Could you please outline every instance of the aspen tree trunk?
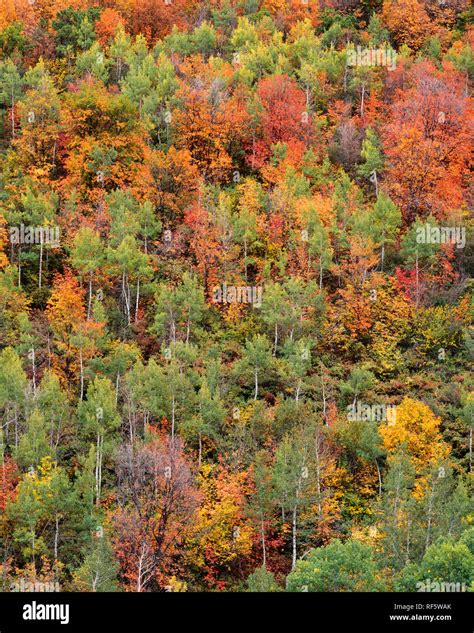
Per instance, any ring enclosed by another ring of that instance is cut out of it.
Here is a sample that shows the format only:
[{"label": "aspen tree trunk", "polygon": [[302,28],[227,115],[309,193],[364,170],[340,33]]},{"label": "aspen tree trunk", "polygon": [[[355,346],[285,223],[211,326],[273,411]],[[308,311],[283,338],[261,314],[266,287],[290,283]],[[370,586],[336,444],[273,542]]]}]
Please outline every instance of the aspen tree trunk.
[{"label": "aspen tree trunk", "polygon": [[293,571],[295,567],[296,563],[297,555],[297,506],[295,505],[293,509],[292,518],[292,565],[291,570]]},{"label": "aspen tree trunk", "polygon": [[102,457],[103,437],[99,431],[97,435],[96,456],[96,470],[95,474],[96,478],[96,505],[99,505],[101,493],[101,487],[102,465]]},{"label": "aspen tree trunk", "polygon": [[378,462],[376,458],[375,457],[375,462],[377,470],[379,486],[379,496],[381,496],[382,492],[382,482],[380,470]]},{"label": "aspen tree trunk", "polygon": [[186,328],[186,344],[190,343],[189,342],[190,334],[190,328],[191,324],[189,310],[188,315],[188,316]]},{"label": "aspen tree trunk", "polygon": [[37,388],[36,379],[36,371],[35,356],[35,352],[34,348],[31,348],[31,352],[32,370],[32,376],[33,392],[35,396],[36,394],[36,386]]},{"label": "aspen tree trunk", "polygon": [[138,318],[139,301],[140,291],[140,279],[138,276],[137,281],[136,301],[135,310],[135,322],[137,322]]},{"label": "aspen tree trunk", "polygon": [[81,345],[79,350],[80,370],[80,401],[84,400],[83,399],[84,393],[84,375],[83,360],[83,356],[82,345]]},{"label": "aspen tree trunk", "polygon": [[300,393],[301,389],[301,380],[299,380],[298,383],[295,393],[295,401],[298,402],[299,400]]},{"label": "aspen tree trunk", "polygon": [[58,556],[58,550],[59,530],[59,520],[58,515],[56,512],[55,521],[55,525],[54,546],[54,560],[56,563]]}]

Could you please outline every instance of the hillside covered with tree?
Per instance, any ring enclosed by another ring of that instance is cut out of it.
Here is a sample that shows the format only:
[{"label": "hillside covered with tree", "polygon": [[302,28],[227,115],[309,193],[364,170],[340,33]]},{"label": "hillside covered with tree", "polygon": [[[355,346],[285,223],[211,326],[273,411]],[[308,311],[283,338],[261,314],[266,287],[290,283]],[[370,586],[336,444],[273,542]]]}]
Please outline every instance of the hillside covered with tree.
[{"label": "hillside covered with tree", "polygon": [[425,583],[458,583],[462,590],[474,590],[473,357],[473,208],[472,154],[473,8],[464,0],[1,0],[0,19],[0,590],[15,591],[23,583],[52,583],[66,591],[324,591],[417,591]]}]

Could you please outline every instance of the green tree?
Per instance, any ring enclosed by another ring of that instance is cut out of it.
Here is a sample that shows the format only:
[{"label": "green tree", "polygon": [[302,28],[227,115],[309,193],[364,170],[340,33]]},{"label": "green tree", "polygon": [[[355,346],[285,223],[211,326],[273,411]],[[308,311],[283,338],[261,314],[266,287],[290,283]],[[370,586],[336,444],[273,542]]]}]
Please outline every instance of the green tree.
[{"label": "green tree", "polygon": [[298,561],[294,569],[287,579],[287,591],[294,592],[302,591],[317,592],[337,592],[341,591],[360,592],[371,592],[383,590],[383,584],[375,558],[375,554],[370,546],[360,542],[349,540],[343,543],[338,538],[326,546],[314,550],[309,553],[306,559]]},{"label": "green tree", "polygon": [[[364,161],[358,168],[358,174],[369,179],[371,176],[374,182],[377,188],[377,175],[383,171],[384,161],[380,147],[380,143],[376,134],[372,128],[368,127],[366,130],[365,138],[362,145],[361,155]],[[378,198],[378,187],[375,192]]]},{"label": "green tree", "polygon": [[19,438],[19,428],[20,417],[25,401],[25,394],[28,382],[27,377],[23,369],[19,356],[10,346],[0,352],[0,410],[3,410],[2,429],[5,431],[7,444],[11,439],[11,432],[10,427],[13,422],[14,428],[14,445],[17,449]]},{"label": "green tree", "polygon": [[266,337],[262,335],[255,335],[251,340],[247,340],[245,346],[241,359],[236,362],[234,366],[234,373],[238,381],[241,376],[246,382],[251,376],[254,386],[254,400],[257,400],[259,391],[259,385],[262,381],[262,374],[270,370],[273,365],[270,343]]},{"label": "green tree", "polygon": [[352,407],[354,410],[359,397],[373,387],[375,382],[375,377],[372,372],[362,367],[355,367],[351,371],[347,381],[341,383],[341,394],[353,397]]},{"label": "green tree", "polygon": [[102,243],[98,232],[89,227],[81,227],[75,235],[71,251],[71,263],[78,271],[80,275],[88,279],[88,300],[87,319],[89,320],[91,316],[92,303],[93,281],[94,274],[99,271],[104,262],[104,255]]},{"label": "green tree", "polygon": [[273,573],[269,571],[263,566],[257,569],[247,578],[248,592],[277,592],[281,590],[276,581]]},{"label": "green tree", "polygon": [[73,574],[75,587],[80,591],[103,592],[110,592],[117,591],[119,587],[117,579],[118,565],[114,557],[112,548],[108,540],[105,535],[101,535],[93,540],[90,550],[86,555],[81,565]]},{"label": "green tree", "polygon": [[205,302],[203,290],[195,276],[185,272],[179,285],[172,289],[167,284],[160,284],[155,294],[155,300],[156,312],[152,331],[159,336],[165,338],[169,344],[176,343],[178,339],[184,339],[187,344],[190,340],[191,330],[200,324],[205,310]]},{"label": "green tree", "polygon": [[47,370],[43,375],[39,389],[37,402],[39,409],[44,417],[46,423],[49,428],[48,434],[50,447],[54,452],[54,458],[57,459],[60,443],[64,432],[70,428],[70,404],[66,394],[61,387],[59,379],[53,371]]},{"label": "green tree", "polygon": [[96,447],[95,486],[95,493],[96,503],[99,504],[101,496],[102,480],[102,471],[104,459],[110,453],[115,440],[116,432],[121,422],[120,416],[118,412],[115,397],[115,392],[111,381],[107,378],[96,377],[89,385],[87,389],[87,399],[79,403],[78,413],[82,426],[82,433],[87,438],[94,439]]},{"label": "green tree", "polygon": [[28,418],[26,422],[26,431],[21,437],[19,443],[18,448],[15,452],[15,459],[19,465],[24,468],[31,467],[37,467],[43,458],[51,455],[51,449],[48,441],[45,421],[41,412],[36,408]]},{"label": "green tree", "polygon": [[107,82],[109,75],[110,60],[106,58],[102,49],[98,42],[94,42],[89,49],[79,54],[76,60],[77,71],[82,75],[88,74],[105,84]]},{"label": "green tree", "polygon": [[300,510],[309,504],[309,498],[306,493],[312,478],[312,473],[310,467],[310,442],[308,430],[301,427],[294,430],[291,435],[286,435],[281,442],[276,451],[273,472],[273,483],[275,498],[282,510],[283,517],[287,511],[291,516],[292,544],[292,571],[296,566],[298,547],[298,522]]},{"label": "green tree", "polygon": [[16,126],[15,111],[16,103],[22,93],[23,81],[16,66],[11,60],[0,62],[0,104],[10,108],[11,126],[11,132],[12,138],[15,138],[15,124]]}]

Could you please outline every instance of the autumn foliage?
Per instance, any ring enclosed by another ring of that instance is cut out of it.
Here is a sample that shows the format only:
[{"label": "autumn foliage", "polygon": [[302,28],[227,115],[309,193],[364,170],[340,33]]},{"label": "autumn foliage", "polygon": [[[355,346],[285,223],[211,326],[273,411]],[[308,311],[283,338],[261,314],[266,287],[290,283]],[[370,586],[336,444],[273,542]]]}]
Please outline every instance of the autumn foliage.
[{"label": "autumn foliage", "polygon": [[437,563],[472,588],[473,570],[460,578],[446,551],[472,544],[473,441],[472,216],[473,42],[472,11],[466,0],[258,0],[1,0],[0,19],[0,584],[4,591],[20,580],[58,582],[64,591],[190,592],[223,591],[413,591]]}]

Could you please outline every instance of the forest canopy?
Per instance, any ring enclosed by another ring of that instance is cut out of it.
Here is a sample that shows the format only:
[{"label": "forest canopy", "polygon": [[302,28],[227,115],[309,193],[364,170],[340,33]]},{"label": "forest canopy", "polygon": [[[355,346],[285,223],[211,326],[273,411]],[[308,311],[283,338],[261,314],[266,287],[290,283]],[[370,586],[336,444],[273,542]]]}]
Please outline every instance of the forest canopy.
[{"label": "forest canopy", "polygon": [[423,591],[435,586],[474,591],[473,425],[473,204],[472,162],[473,8],[465,0],[1,0],[0,19],[0,577],[3,592],[34,582],[74,592],[119,591]]}]

